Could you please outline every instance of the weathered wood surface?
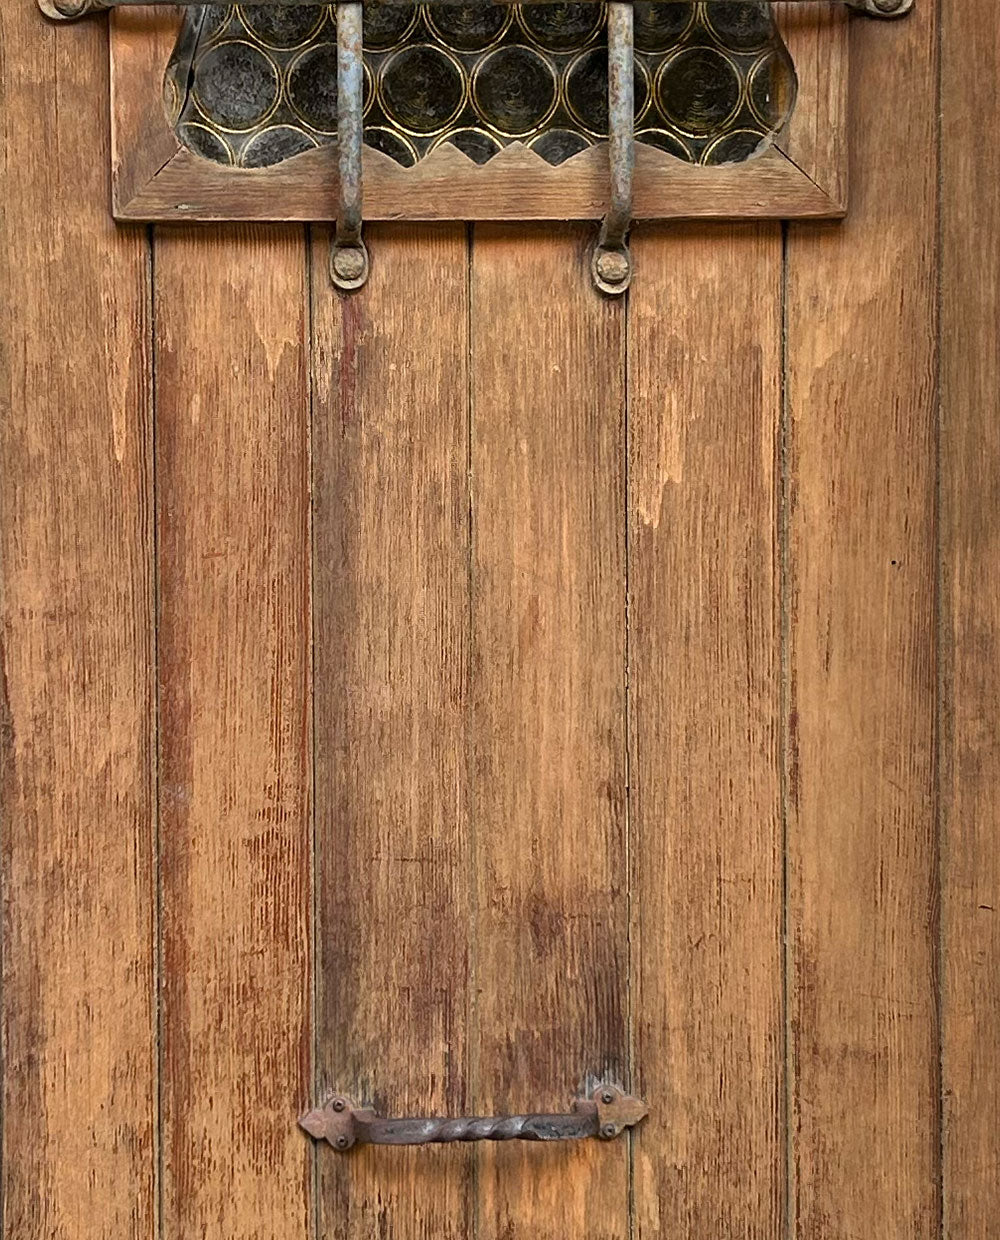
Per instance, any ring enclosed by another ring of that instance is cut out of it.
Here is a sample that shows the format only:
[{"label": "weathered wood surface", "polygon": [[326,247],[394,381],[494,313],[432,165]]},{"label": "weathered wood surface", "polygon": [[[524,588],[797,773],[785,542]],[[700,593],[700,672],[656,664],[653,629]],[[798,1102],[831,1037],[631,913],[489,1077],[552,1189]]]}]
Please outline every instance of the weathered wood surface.
[{"label": "weathered wood surface", "polygon": [[977,139],[978,126],[995,116],[1000,90],[1000,48],[996,36],[994,7],[985,0],[950,0],[942,6],[942,211],[940,495],[941,511],[941,811],[942,911],[943,1221],[946,1240],[986,1240],[996,1234],[1000,1217],[1000,803],[1000,532],[997,517],[1000,447],[997,413],[1000,372],[997,331],[1000,314],[1000,209],[996,189],[1000,166],[995,148]]},{"label": "weathered wood surface", "polygon": [[[318,907],[317,1007],[318,1097],[339,1090],[390,1115],[463,1114],[471,1104],[468,1034],[472,956],[469,817],[464,734],[468,678],[468,265],[465,227],[385,227],[371,229],[372,276],[363,292],[347,298],[333,294],[327,269],[328,238],[320,233],[314,246],[313,313],[315,552],[315,684]],[[368,1147],[341,1159],[327,1149],[319,1152],[322,1233],[360,1240],[378,1234],[458,1240],[466,1235],[472,1206],[470,1149],[452,1146],[429,1150]]]},{"label": "weathered wood surface", "polygon": [[[26,3],[3,6],[2,462],[4,1231],[18,1240],[328,1235],[503,1240],[512,1234],[618,1240],[635,1236],[991,1238],[997,1213],[998,954],[996,537],[996,160],[968,118],[993,114],[999,73],[992,5],[947,0],[897,24],[853,23],[851,209],[842,225],[756,225],[637,229],[635,284],[627,306],[595,298],[585,264],[589,227],[373,227],[371,286],[346,302],[327,287],[325,234],[218,228],[148,236],[108,223],[105,44],[100,24],[52,29]],[[587,1073],[632,1079],[652,1107],[629,1156],[627,1143],[313,1154],[294,1120],[313,1095],[338,1086],[390,1113],[562,1107]],[[116,18],[117,87],[149,70],[138,14]],[[844,136],[800,125],[794,159],[805,172],[824,166]],[[144,184],[150,161],[128,162],[119,125],[118,195]],[[941,33],[944,138],[939,203],[936,52]],[[821,77],[826,44],[802,42]]]},{"label": "weathered wood surface", "polygon": [[115,229],[107,215],[108,130],[106,36],[99,25],[60,30],[46,24],[31,3],[4,3],[0,12],[0,203],[0,655],[0,778],[3,885],[2,1039],[3,1055],[2,1233],[13,1240],[84,1240],[106,1236],[142,1240],[154,1233],[156,1142],[153,814],[153,616],[150,453],[149,255],[143,231]]},{"label": "weathered wood surface", "polygon": [[637,229],[634,241],[637,275],[629,303],[628,564],[629,731],[636,1085],[654,1109],[634,1143],[636,1234],[641,1240],[662,1236],[782,1236],[784,1195],[782,856],[779,774],[779,431],[781,412],[781,227],[768,225]]},{"label": "weathered wood surface", "polygon": [[111,121],[111,201],[117,215],[119,204],[130,203],[177,153],[179,145],[169,125],[164,105],[164,71],[175,45],[179,28],[178,9],[142,8],[116,10],[109,16],[112,114]]},{"label": "weathered wood surface", "polygon": [[262,1240],[305,1237],[310,1224],[310,1152],[294,1121],[308,1101],[310,1046],[311,787],[308,346],[304,231],[243,228],[219,230],[207,250],[201,230],[159,234],[155,245],[160,871],[162,998],[163,1235]]},{"label": "weathered wood surface", "polygon": [[[803,1240],[855,1235],[925,1237],[937,1234],[939,1174],[935,770],[936,654],[935,648],[936,194],[935,6],[926,3],[900,24],[852,28],[852,156],[855,168],[850,214],[841,227],[789,226],[786,326],[788,408],[786,503],[786,757],[791,1113],[792,1226]],[[885,100],[906,95],[906,107],[886,109]]]},{"label": "weathered wood surface", "polygon": [[[782,35],[794,63],[798,85],[795,108],[789,124],[778,140],[780,148],[809,181],[821,188],[832,204],[839,204],[842,212],[848,208],[848,170],[850,146],[849,115],[849,46],[851,15],[841,1],[784,4],[777,0],[776,10]],[[791,217],[788,212],[773,213]]]},{"label": "weathered wood surface", "polygon": [[[471,262],[471,702],[468,716],[475,862],[473,926],[475,938],[474,1087],[477,1110],[486,1113],[563,1110],[589,1079],[623,1083],[628,1070],[628,894],[626,841],[624,495],[625,304],[598,298],[588,283],[592,229],[568,226],[560,230],[491,225],[476,227]],[[628,1233],[628,1147],[623,1141],[544,1145],[513,1143],[480,1149],[476,1232],[484,1240],[532,1233],[539,1240],[624,1240]],[[537,292],[525,295],[526,268]]]},{"label": "weathered wood surface", "polygon": [[[592,146],[561,169],[552,168],[526,147],[509,147],[480,168],[450,144],[444,144],[413,169],[404,169],[382,153],[365,147],[363,161],[366,218],[373,220],[599,219],[607,208],[609,193],[607,146]],[[326,148],[300,154],[283,164],[259,170],[234,169],[209,162],[183,149],[129,200],[115,202],[118,219],[163,221],[251,219],[268,220],[328,220],[339,195],[334,155]],[[843,205],[807,177],[780,151],[773,149],[756,159],[751,180],[741,166],[694,167],[641,144],[636,150],[635,213],[637,218],[773,216],[776,210],[792,218],[834,218],[843,214]]]}]

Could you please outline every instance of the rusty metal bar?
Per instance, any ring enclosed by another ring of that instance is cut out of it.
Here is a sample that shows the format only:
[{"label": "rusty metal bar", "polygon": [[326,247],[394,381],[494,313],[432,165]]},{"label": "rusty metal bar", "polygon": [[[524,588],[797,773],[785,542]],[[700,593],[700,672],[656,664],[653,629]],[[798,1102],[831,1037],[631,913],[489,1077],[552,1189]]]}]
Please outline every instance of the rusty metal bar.
[{"label": "rusty metal bar", "polygon": [[[39,4],[45,14],[55,19],[70,20],[89,14],[120,7],[170,6],[175,7],[202,7],[205,0],[39,0]],[[819,5],[829,3],[842,3],[852,10],[871,17],[890,18],[903,16],[912,10],[915,0],[784,0],[784,2],[799,5]],[[240,0],[244,6],[277,7],[317,7],[317,0]],[[512,4],[519,0],[466,0],[466,7],[490,7],[496,4]],[[378,3],[412,4],[413,0],[378,0]],[[701,0],[708,5],[731,3],[733,0]],[[431,4],[454,4],[456,0],[423,0]],[[520,0],[529,3],[558,3],[560,0]],[[661,3],[688,3],[692,0],[660,0]],[[602,0],[583,0],[598,3]]]},{"label": "rusty metal bar", "polygon": [[337,55],[337,135],[339,195],[335,238],[331,249],[330,268],[332,282],[343,291],[353,291],[364,285],[369,273],[369,257],[361,235],[362,219],[363,68],[362,63],[362,5],[359,0],[351,0],[336,5],[338,50]]},{"label": "rusty metal bar", "polygon": [[303,1116],[298,1124],[315,1139],[326,1141],[335,1149],[343,1153],[357,1144],[388,1145],[417,1145],[435,1143],[518,1140],[551,1141],[596,1138],[611,1140],[644,1118],[648,1110],[644,1102],[627,1094],[616,1086],[603,1085],[597,1088],[589,1098],[576,1100],[571,1110],[565,1113],[480,1117],[439,1118],[431,1117],[381,1118],[370,1109],[357,1107],[346,1097],[338,1096]]},{"label": "rusty metal bar", "polygon": [[632,217],[634,158],[634,75],[633,10],[630,0],[610,0],[607,13],[610,192],[610,207],[603,221],[592,261],[592,275],[599,290],[610,295],[620,295],[630,284],[632,265],[626,238]]}]

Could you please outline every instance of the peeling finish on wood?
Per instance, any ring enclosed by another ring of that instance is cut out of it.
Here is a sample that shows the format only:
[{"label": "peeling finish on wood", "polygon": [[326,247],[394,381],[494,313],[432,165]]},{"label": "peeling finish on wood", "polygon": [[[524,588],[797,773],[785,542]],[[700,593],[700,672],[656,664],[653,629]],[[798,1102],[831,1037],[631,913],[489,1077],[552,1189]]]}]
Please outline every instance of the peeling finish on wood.
[{"label": "peeling finish on wood", "polygon": [[[477,227],[472,252],[471,630],[473,680],[469,719],[475,841],[475,930],[477,945],[474,1072],[475,1110],[496,1111],[525,1090],[546,1110],[565,1106],[567,1082],[584,1086],[583,1074],[627,1084],[627,905],[624,704],[624,304],[599,297],[589,284],[590,228]],[[553,1149],[506,1146],[479,1151],[477,1216],[480,1240],[497,1240],[529,1231],[539,1239],[623,1240],[627,1233],[627,1149],[588,1143]],[[522,269],[527,257],[539,296],[523,296]]]},{"label": "peeling finish on wood", "polygon": [[782,872],[779,775],[778,436],[781,407],[781,230],[778,224],[636,228],[632,244],[641,275],[629,303],[629,649],[633,928],[636,1088],[665,1107],[665,1124],[646,1123],[634,1141],[636,1239],[749,1235],[776,1240],[782,1235],[784,1190],[781,892]]},{"label": "peeling finish on wood", "polygon": [[310,1214],[310,1154],[293,1124],[309,1097],[310,1021],[310,829],[308,361],[304,234],[243,228],[218,231],[206,264],[201,232],[160,233],[156,239],[156,339],[162,964],[163,1234],[249,1240],[304,1236]]},{"label": "peeling finish on wood", "polygon": [[[26,0],[0,10],[5,63],[0,397],[3,849],[4,1231],[13,1240],[308,1240],[392,1240],[626,1239],[907,1237],[992,1240],[997,1203],[996,674],[995,426],[995,159],[967,123],[999,78],[991,4],[945,0],[941,425],[936,429],[936,23],[930,3],[898,26],[854,23],[854,201],[848,223],[788,230],[784,313],[777,225],[638,227],[638,282],[626,308],[602,305],[587,284],[591,227],[373,227],[372,285],[349,303],[327,290],[325,234],[312,238],[312,306],[303,231],[239,228],[157,233],[152,269],[146,235],[107,222],[103,27],[50,28]],[[527,1091],[558,1112],[590,1071],[641,1089],[652,1110],[635,1140],[632,1221],[625,1143],[369,1150],[313,1155],[295,1117],[334,1084],[387,1114],[503,1110]],[[167,13],[114,16],[116,91],[163,67],[149,41]],[[163,1114],[157,1122],[154,754],[160,746]],[[160,734],[154,730],[151,399],[156,361]],[[310,782],[316,769],[318,1004],[310,1015]],[[807,179],[843,141],[815,125],[786,148]],[[124,160],[116,193],[129,202],[157,168]],[[776,462],[775,417],[783,326],[787,416]],[[314,418],[308,426],[310,314]]]},{"label": "peeling finish on wood", "polygon": [[99,25],[59,31],[45,22],[31,3],[5,3],[0,10],[0,202],[0,477],[0,776],[3,904],[2,1019],[3,1071],[3,1234],[11,1240],[88,1240],[97,1236],[144,1240],[155,1233],[156,1098],[153,836],[153,611],[150,482],[150,344],[148,247],[143,232],[115,229],[106,216],[106,37]]},{"label": "peeling finish on wood", "polygon": [[[318,842],[317,1098],[337,1088],[387,1114],[459,1114],[472,1110],[467,1018],[472,962],[468,876],[471,859],[463,729],[468,689],[468,248],[464,227],[381,226],[367,233],[373,262],[368,285],[346,298],[330,294],[325,266],[327,236],[317,235],[312,248],[314,414],[316,823]],[[469,1149],[358,1149],[345,1166],[328,1150],[319,1154],[321,1234],[364,1240],[381,1230],[399,1240],[463,1240],[471,1210]]]}]

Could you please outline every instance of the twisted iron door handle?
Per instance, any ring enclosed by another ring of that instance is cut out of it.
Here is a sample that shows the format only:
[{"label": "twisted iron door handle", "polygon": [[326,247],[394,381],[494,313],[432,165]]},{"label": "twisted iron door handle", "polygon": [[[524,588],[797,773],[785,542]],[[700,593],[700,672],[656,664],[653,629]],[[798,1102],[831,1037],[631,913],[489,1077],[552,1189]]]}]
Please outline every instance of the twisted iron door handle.
[{"label": "twisted iron door handle", "polygon": [[317,1140],[326,1140],[334,1149],[344,1152],[356,1144],[407,1145],[486,1140],[493,1141],[516,1140],[545,1141],[591,1138],[612,1139],[644,1118],[648,1110],[646,1103],[613,1086],[605,1085],[597,1088],[589,1098],[577,1099],[568,1113],[480,1117],[437,1118],[431,1117],[383,1118],[370,1109],[356,1107],[348,1098],[337,1096],[303,1116],[299,1122],[302,1128]]}]

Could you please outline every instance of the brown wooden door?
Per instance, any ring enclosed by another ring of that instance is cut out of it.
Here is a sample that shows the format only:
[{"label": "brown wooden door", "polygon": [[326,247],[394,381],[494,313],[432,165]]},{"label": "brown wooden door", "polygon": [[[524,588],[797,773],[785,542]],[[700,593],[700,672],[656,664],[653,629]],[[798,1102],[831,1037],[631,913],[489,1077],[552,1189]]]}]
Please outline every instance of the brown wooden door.
[{"label": "brown wooden door", "polygon": [[[373,225],[370,285],[346,300],[327,286],[325,229],[297,226],[115,227],[107,211],[106,32],[99,23],[56,32],[23,0],[3,5],[3,599],[3,1218],[9,1240],[294,1240],[314,1236],[388,1240],[989,1238],[996,1235],[1000,864],[997,848],[998,546],[995,529],[998,233],[994,123],[1000,68],[992,3],[921,0],[907,21],[852,30],[852,199],[843,224],[640,225],[634,232],[636,279],[627,300],[602,301],[588,282],[589,225]],[[334,1087],[393,1115],[562,1109],[588,1080],[618,1081],[646,1097],[651,1113],[632,1141],[364,1150],[314,1149],[295,1118]]]}]

